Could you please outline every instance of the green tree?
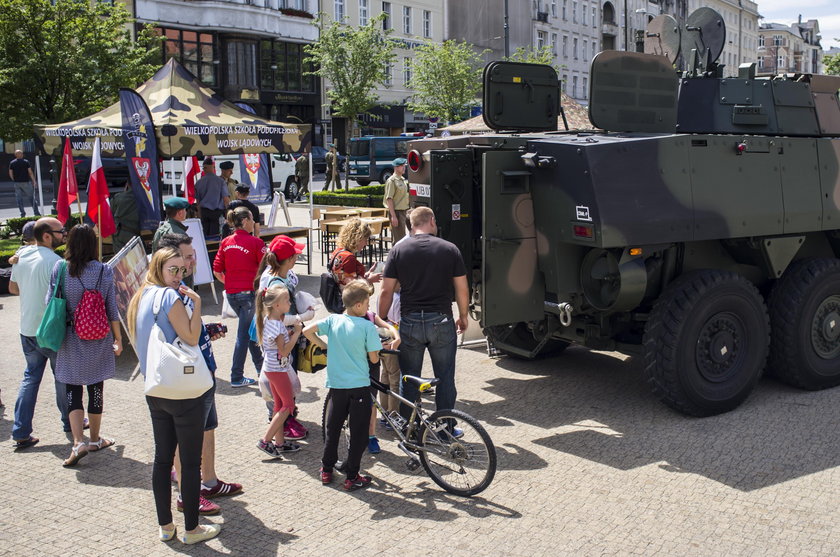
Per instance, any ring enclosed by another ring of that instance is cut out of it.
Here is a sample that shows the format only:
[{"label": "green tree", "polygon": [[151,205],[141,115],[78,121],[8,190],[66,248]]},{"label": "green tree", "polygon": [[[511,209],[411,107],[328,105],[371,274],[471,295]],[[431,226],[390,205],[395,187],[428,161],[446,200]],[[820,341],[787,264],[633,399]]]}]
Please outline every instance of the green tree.
[{"label": "green tree", "polygon": [[542,64],[552,66],[556,70],[560,69],[554,62],[554,55],[548,45],[536,49],[529,47],[519,47],[511,56],[507,58],[508,61],[525,63]]},{"label": "green tree", "polygon": [[[381,87],[387,87],[388,69],[394,58],[394,41],[389,38],[392,30],[382,30],[385,13],[371,19],[366,26],[354,28],[337,21],[326,23],[324,14],[319,14],[319,21],[315,23],[320,29],[320,38],[315,42],[305,46],[304,50],[308,56],[305,61],[315,68],[311,73],[329,82],[326,89],[332,115],[347,119],[346,133],[347,145],[353,128],[357,123],[359,115],[366,113],[377,104],[378,98],[376,91]],[[349,182],[349,177],[345,176],[345,188]]]},{"label": "green tree", "polygon": [[825,74],[830,75],[840,75],[840,54],[833,55],[826,55],[823,60],[825,68]]},{"label": "green tree", "polygon": [[79,118],[100,110],[116,101],[120,87],[134,87],[152,75],[159,64],[159,40],[148,27],[139,33],[136,41],[132,40],[129,30],[133,21],[123,5],[73,0],[0,0],[0,99],[0,137],[12,141],[31,137],[34,123],[57,123]]},{"label": "green tree", "polygon": [[411,85],[415,92],[408,105],[409,110],[423,113],[431,117],[436,117],[448,122],[462,119],[478,96],[481,88],[482,58],[470,43],[448,40],[441,44],[428,43],[418,48],[410,65],[412,76]]}]

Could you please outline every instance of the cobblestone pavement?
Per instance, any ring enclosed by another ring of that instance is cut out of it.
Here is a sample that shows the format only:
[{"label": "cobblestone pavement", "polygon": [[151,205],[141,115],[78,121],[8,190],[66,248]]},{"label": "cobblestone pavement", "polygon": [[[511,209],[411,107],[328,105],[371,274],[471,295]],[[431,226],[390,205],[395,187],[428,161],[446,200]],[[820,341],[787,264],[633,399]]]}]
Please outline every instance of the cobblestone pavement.
[{"label": "cobblestone pavement", "polygon": [[[357,550],[364,555],[523,555],[840,555],[837,509],[840,497],[840,389],[805,393],[764,378],[750,398],[735,412],[700,420],[677,415],[652,398],[642,381],[639,363],[623,356],[572,348],[559,357],[533,362],[488,357],[482,349],[461,349],[458,356],[459,406],[484,423],[497,446],[500,469],[491,487],[468,500],[445,493],[420,470],[410,473],[390,434],[382,432],[382,454],[364,456],[363,469],[374,477],[374,486],[357,493],[320,485],[317,475],[322,444],[319,433],[324,374],[302,375],[301,420],[313,432],[301,451],[281,462],[267,461],[254,445],[265,428],[266,410],[255,388],[230,389],[227,372],[235,339],[228,337],[215,344],[220,367],[218,396],[217,467],[220,478],[245,484],[242,495],[219,499],[223,514],[201,520],[224,524],[220,537],[198,548],[158,542],[150,483],[152,452],[150,420],[130,350],[118,360],[118,376],[106,383],[103,434],[117,438],[116,447],[88,456],[74,470],[60,467],[71,445],[60,429],[49,373],[45,374],[34,424],[40,445],[14,454],[9,440],[14,403],[23,363],[17,331],[18,298],[1,297],[0,342],[5,349],[0,378],[4,407],[0,421],[0,488],[5,505],[0,517],[0,555],[160,555],[181,552],[197,555],[337,555]],[[206,321],[213,321],[220,311],[205,285],[202,289]],[[316,292],[316,277],[304,277],[304,289]]]}]

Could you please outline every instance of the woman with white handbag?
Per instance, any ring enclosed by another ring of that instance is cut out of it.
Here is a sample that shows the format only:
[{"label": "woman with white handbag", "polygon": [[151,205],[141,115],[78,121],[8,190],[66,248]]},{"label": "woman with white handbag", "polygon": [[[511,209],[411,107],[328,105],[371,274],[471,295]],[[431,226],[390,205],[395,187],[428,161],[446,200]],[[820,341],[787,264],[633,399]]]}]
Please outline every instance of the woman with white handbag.
[{"label": "woman with white handbag", "polygon": [[[151,416],[155,447],[152,483],[161,541],[171,541],[177,534],[172,520],[170,472],[173,464],[176,446],[180,447],[181,485],[186,531],[179,537],[183,543],[192,544],[218,536],[220,525],[198,525],[199,507],[201,451],[207,410],[204,397],[212,394],[213,379],[198,344],[202,328],[200,295],[180,282],[188,270],[179,250],[167,247],[160,249],[153,254],[143,288],[136,293],[129,304],[127,319],[130,334],[137,349],[141,369],[145,377],[145,393]],[[193,301],[195,307],[190,317],[178,292]]]}]

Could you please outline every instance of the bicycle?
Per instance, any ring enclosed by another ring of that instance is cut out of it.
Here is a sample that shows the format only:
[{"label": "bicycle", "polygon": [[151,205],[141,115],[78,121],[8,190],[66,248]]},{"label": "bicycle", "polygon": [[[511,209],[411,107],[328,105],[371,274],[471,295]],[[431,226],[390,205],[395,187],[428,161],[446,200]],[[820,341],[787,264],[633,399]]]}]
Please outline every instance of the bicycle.
[{"label": "bicycle", "polygon": [[[371,378],[371,386],[378,391],[395,397],[402,403],[412,408],[411,417],[407,420],[396,412],[386,413],[375,395],[371,395],[374,407],[379,410],[399,438],[398,447],[409,456],[407,467],[411,472],[422,466],[432,480],[446,491],[459,496],[472,496],[485,490],[493,480],[496,471],[497,459],[495,447],[489,435],[477,420],[463,411],[452,409],[438,410],[429,415],[422,406],[421,396],[439,383],[439,379],[429,379],[405,375],[403,381],[415,383],[418,388],[417,399],[413,402],[390,390],[390,386]],[[339,443],[339,455],[346,455],[349,447],[349,433],[347,420],[344,421]],[[322,437],[326,440],[326,420],[330,398],[329,393],[325,400],[322,415]],[[334,469],[341,471],[343,462],[339,461]],[[462,431],[455,437],[455,425]]]}]

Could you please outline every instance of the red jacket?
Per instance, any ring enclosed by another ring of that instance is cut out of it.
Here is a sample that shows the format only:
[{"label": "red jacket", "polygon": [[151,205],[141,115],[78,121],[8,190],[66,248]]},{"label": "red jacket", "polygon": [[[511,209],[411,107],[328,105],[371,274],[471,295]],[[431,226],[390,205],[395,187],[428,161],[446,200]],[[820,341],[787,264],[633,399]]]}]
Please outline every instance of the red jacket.
[{"label": "red jacket", "polygon": [[222,240],[214,261],[213,270],[225,274],[225,291],[229,294],[234,294],[246,291],[253,291],[253,283],[260,263],[266,250],[265,244],[262,240],[251,235],[242,229],[238,229],[231,235]]}]

